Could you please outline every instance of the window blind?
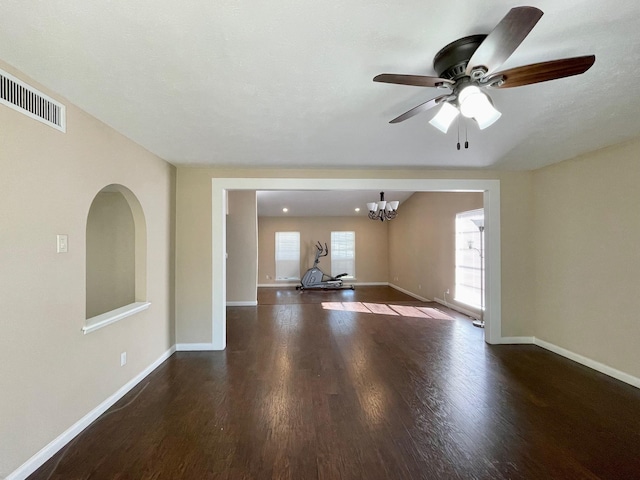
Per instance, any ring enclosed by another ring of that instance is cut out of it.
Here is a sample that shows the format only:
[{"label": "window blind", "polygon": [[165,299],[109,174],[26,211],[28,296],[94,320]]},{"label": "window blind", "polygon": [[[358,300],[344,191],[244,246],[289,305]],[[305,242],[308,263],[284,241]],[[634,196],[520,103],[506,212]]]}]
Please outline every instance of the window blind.
[{"label": "window blind", "polygon": [[300,280],[300,232],[276,232],[275,237],[275,252],[276,274],[276,280]]},{"label": "window blind", "polygon": [[355,232],[351,231],[337,231],[331,233],[331,275],[334,276],[343,273],[349,274],[345,278],[355,278]]}]

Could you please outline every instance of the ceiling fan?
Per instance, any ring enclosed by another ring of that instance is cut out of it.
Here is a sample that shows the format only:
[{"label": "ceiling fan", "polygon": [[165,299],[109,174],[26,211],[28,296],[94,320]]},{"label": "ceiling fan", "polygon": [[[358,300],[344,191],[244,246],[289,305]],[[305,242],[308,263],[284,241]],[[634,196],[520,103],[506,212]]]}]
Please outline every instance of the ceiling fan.
[{"label": "ceiling fan", "polygon": [[530,64],[501,71],[496,71],[511,55],[527,36],[543,15],[540,9],[528,6],[513,7],[488,35],[473,35],[456,40],[443,48],[434,56],[434,68],[439,76],[405,75],[384,73],[372,78],[376,82],[451,89],[449,93],[443,94],[415,107],[390,121],[390,123],[398,123],[437,106],[442,107],[429,123],[445,133],[459,114],[475,120],[481,130],[492,125],[501,115],[485,91],[489,88],[512,88],[577,75],[585,72],[595,63],[595,54]]}]

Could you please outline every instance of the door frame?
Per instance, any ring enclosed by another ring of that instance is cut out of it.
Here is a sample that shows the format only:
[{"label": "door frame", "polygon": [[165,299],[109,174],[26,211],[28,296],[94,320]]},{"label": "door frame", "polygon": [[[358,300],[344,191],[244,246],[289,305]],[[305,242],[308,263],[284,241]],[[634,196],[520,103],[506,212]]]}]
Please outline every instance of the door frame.
[{"label": "door frame", "polygon": [[496,179],[361,179],[331,178],[212,178],[212,346],[214,350],[223,350],[226,346],[226,232],[227,190],[322,190],[333,191],[356,190],[387,190],[421,192],[483,192],[483,197],[485,220],[485,330],[485,341],[490,344],[501,344],[501,278],[500,233],[500,181]]}]

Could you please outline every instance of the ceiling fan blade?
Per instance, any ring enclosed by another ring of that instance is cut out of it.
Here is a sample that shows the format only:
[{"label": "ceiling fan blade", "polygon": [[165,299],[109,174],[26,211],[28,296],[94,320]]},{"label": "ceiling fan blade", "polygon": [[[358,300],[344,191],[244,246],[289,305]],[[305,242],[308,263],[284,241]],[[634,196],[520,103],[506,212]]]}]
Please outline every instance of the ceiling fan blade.
[{"label": "ceiling fan blade", "polygon": [[397,123],[401,122],[418,114],[422,112],[430,109],[440,104],[448,95],[442,95],[417,106],[397,117],[390,121],[389,123]]},{"label": "ceiling fan blade", "polygon": [[527,36],[543,15],[542,11],[535,7],[524,6],[512,8],[484,40],[474,53],[468,63],[465,74],[470,75],[473,69],[479,67],[484,67],[488,73],[492,72],[506,61]]},{"label": "ceiling fan blade", "polygon": [[452,80],[430,76],[412,75],[390,74],[380,74],[373,78],[373,81],[377,82],[425,87],[437,87],[445,85],[449,85],[454,83]]},{"label": "ceiling fan blade", "polygon": [[510,69],[492,74],[487,83],[490,84],[495,79],[502,76],[502,82],[495,85],[498,88],[508,88],[521,86],[548,81],[581,74],[587,71],[595,62],[595,55],[588,55],[531,64]]}]

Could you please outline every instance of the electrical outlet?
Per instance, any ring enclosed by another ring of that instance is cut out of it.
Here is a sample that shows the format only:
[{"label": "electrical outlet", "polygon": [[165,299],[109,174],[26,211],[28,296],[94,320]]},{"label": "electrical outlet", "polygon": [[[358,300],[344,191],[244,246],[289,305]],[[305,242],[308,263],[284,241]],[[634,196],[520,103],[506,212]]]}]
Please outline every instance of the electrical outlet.
[{"label": "electrical outlet", "polygon": [[271,278],[271,277],[268,273],[266,276],[267,281],[268,280],[272,279]]},{"label": "electrical outlet", "polygon": [[120,365],[123,366],[127,363],[127,352],[122,352],[120,356]]},{"label": "electrical outlet", "polygon": [[448,295],[450,294],[450,290],[448,289],[446,289],[446,293],[445,291],[446,295]]},{"label": "electrical outlet", "polygon": [[421,290],[421,284],[419,284],[418,287],[419,290]]}]

